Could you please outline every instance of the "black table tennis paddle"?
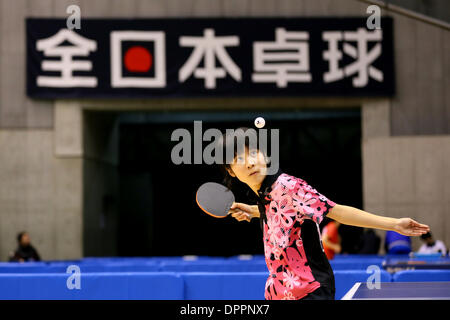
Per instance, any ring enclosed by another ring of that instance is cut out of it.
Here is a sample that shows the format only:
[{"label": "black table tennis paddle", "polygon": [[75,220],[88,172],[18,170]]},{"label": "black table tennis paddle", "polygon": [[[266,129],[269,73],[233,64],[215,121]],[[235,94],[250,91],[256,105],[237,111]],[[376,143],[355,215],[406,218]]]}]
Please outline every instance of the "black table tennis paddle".
[{"label": "black table tennis paddle", "polygon": [[199,207],[206,213],[214,217],[219,218],[224,218],[229,214],[231,206],[232,206],[235,200],[234,194],[231,190],[224,186],[218,183],[212,182],[207,182],[200,186],[196,194],[196,201]]}]

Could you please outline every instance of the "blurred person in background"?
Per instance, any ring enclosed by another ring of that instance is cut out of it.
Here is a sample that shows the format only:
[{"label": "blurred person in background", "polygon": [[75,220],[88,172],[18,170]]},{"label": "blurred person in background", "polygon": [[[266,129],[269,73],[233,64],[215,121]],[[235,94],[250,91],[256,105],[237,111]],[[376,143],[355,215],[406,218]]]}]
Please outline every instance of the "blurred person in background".
[{"label": "blurred person in background", "polygon": [[329,260],[331,260],[334,258],[335,254],[339,254],[341,251],[341,240],[338,231],[340,223],[336,221],[331,221],[322,229],[322,237],[323,247],[326,255]]},{"label": "blurred person in background", "polygon": [[432,235],[430,231],[428,233],[421,235],[421,239],[424,243],[423,244],[419,249],[418,253],[427,254],[438,253],[442,253],[440,254],[445,255],[447,254],[447,250],[445,244],[440,240],[435,240]]},{"label": "blurred person in background", "polygon": [[385,244],[385,250],[387,254],[408,254],[412,251],[411,246],[411,241],[410,237],[403,235],[393,231],[387,231],[386,233]]},{"label": "blurred person in background", "polygon": [[11,262],[22,262],[41,261],[40,257],[37,251],[31,244],[30,235],[26,232],[20,232],[17,237],[18,246],[14,253],[11,254],[9,260]]}]

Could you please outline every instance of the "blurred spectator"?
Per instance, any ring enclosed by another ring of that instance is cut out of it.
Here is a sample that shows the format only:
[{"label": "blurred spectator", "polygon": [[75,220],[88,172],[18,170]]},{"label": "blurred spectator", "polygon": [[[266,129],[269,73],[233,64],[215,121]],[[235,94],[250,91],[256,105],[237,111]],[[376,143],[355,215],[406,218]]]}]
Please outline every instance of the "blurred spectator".
[{"label": "blurred spectator", "polygon": [[410,237],[402,235],[396,232],[392,231],[387,231],[386,233],[385,244],[385,249],[387,254],[409,254],[411,251],[411,241]]},{"label": "blurred spectator", "polygon": [[26,232],[20,232],[17,237],[18,247],[14,253],[10,256],[9,261],[12,262],[23,262],[36,261],[40,261],[40,257],[37,251],[31,244],[30,235]]},{"label": "blurred spectator", "polygon": [[340,243],[341,243],[340,237],[338,233],[338,229],[340,225],[340,223],[336,221],[331,221],[323,228],[322,233],[322,239],[324,250],[326,255],[329,260],[333,259],[335,254],[341,253],[341,247]]},{"label": "blurred spectator", "polygon": [[359,254],[378,254],[380,248],[381,242],[381,238],[375,233],[373,229],[366,229],[363,234],[362,239],[362,246],[359,252]]},{"label": "blurred spectator", "polygon": [[447,251],[445,244],[440,240],[434,240],[433,236],[432,236],[431,232],[428,232],[428,233],[421,235],[421,239],[424,243],[419,249],[418,253],[430,254],[433,253],[441,253],[442,255],[446,255]]}]

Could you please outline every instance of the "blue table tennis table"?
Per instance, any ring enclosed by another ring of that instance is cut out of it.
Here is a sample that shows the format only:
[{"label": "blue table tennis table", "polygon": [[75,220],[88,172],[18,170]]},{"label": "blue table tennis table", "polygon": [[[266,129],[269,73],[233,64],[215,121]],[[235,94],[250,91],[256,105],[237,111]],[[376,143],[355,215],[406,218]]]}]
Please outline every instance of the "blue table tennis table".
[{"label": "blue table tennis table", "polygon": [[450,282],[381,282],[379,289],[375,288],[370,289],[366,283],[358,282],[345,294],[342,300],[450,300]]}]

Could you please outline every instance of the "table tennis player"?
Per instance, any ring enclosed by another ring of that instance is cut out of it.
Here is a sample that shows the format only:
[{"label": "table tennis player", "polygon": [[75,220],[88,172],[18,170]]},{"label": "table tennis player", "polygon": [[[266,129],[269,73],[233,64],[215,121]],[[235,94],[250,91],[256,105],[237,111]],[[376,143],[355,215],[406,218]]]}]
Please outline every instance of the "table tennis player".
[{"label": "table tennis player", "polygon": [[[299,300],[334,299],[335,287],[333,271],[324,252],[319,233],[319,225],[325,216],[346,225],[395,231],[408,236],[419,236],[428,232],[430,228],[409,218],[399,219],[375,215],[353,207],[338,204],[321,194],[304,180],[290,175],[279,170],[275,175],[266,175],[269,160],[266,154],[256,148],[249,150],[250,145],[248,137],[245,133],[249,128],[240,128],[232,133],[225,133],[218,144],[224,151],[228,148],[234,148],[234,158],[232,162],[219,165],[224,174],[224,182],[232,191],[234,178],[246,184],[258,196],[258,205],[250,205],[235,202],[231,208],[232,216],[239,221],[249,221],[253,218],[260,218],[262,229],[266,263],[270,273],[265,285],[265,300],[278,300],[282,299]],[[238,148],[238,141],[245,141],[245,147]]]}]

